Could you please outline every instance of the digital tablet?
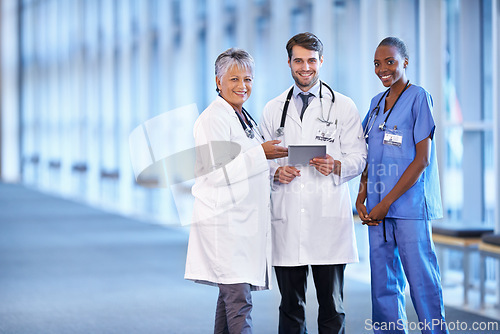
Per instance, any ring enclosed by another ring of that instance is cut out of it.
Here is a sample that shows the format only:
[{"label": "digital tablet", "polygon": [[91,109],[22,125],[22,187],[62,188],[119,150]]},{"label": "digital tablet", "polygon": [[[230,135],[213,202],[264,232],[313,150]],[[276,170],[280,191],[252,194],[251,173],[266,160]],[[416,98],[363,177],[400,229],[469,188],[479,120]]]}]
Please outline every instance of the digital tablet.
[{"label": "digital tablet", "polygon": [[309,165],[310,160],[316,157],[326,157],[326,145],[288,145],[288,164],[292,166],[300,165],[304,166]]}]

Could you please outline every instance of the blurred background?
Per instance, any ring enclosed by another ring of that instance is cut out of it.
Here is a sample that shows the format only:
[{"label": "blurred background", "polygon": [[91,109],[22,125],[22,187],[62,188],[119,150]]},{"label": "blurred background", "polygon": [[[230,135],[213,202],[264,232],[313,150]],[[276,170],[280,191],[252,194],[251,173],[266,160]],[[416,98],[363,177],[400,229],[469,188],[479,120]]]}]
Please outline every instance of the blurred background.
[{"label": "blurred background", "polygon": [[[20,183],[31,188],[69,198],[121,214],[172,225],[180,225],[170,190],[136,185],[130,159],[128,137],[132,130],[149,119],[173,109],[195,103],[200,113],[216,96],[213,64],[218,54],[230,47],[242,47],[255,57],[256,71],[252,96],[244,106],[258,120],[266,102],[293,84],[288,68],[285,44],[296,33],[310,31],[321,39],[325,48],[321,78],[336,90],[352,98],[362,118],[368,111],[370,99],[384,88],[374,73],[373,57],[376,46],[385,36],[401,37],[409,47],[410,58],[407,73],[411,82],[427,88],[434,100],[434,114],[437,125],[436,137],[445,217],[444,221],[475,227],[487,227],[500,232],[500,122],[499,118],[500,40],[500,0],[123,0],[1,0],[0,139],[0,180],[6,183]],[[499,294],[498,263],[488,258],[485,281],[493,297]],[[443,267],[451,272],[463,273],[461,250],[444,258]],[[188,137],[192,136],[192,128],[183,128],[181,120],[170,125]],[[167,145],[176,146],[181,137],[173,135]],[[471,275],[479,280],[479,269],[473,269]],[[356,191],[358,185],[354,181],[351,188]],[[362,255],[367,248],[360,243]]]}]

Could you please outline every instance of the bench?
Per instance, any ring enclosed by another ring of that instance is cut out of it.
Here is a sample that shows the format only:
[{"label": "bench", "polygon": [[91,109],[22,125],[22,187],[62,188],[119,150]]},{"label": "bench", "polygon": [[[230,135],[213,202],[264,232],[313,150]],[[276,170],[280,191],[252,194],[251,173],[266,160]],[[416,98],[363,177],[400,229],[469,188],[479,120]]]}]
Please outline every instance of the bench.
[{"label": "bench", "polygon": [[[434,242],[437,247],[448,248],[458,250],[463,252],[463,258],[462,262],[463,270],[463,301],[464,305],[468,305],[468,289],[470,285],[470,254],[478,249],[482,236],[486,234],[493,233],[493,228],[481,226],[466,226],[463,224],[439,223],[441,224],[433,224],[432,229],[432,237]],[[439,257],[442,261],[442,256]]]},{"label": "bench", "polygon": [[[486,258],[491,257],[500,260],[500,234],[489,234],[482,237],[478,247],[480,252],[480,307],[484,309],[486,305],[485,301],[486,289]],[[499,298],[497,306],[500,305],[500,295]],[[497,281],[500,282],[500,278],[497,277]],[[497,275],[500,272],[500,271],[497,271]]]}]

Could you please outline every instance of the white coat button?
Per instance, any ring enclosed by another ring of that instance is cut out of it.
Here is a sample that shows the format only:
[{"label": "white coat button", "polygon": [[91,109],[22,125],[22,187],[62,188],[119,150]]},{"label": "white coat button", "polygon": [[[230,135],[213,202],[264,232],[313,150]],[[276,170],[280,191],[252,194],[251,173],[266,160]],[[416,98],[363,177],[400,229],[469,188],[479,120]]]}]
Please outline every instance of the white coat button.
[{"label": "white coat button", "polygon": [[304,213],[305,211],[305,209],[301,209],[301,212]]}]

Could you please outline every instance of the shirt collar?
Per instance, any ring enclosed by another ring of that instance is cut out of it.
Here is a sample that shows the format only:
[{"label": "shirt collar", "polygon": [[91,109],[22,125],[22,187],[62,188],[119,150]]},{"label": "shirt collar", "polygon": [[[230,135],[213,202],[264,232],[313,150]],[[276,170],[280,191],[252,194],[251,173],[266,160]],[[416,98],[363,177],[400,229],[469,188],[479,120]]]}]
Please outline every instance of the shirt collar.
[{"label": "shirt collar", "polygon": [[294,98],[298,98],[298,94],[301,93],[313,94],[315,97],[319,97],[320,84],[320,80],[318,80],[318,82],[306,92],[304,92],[298,87],[296,83],[294,84],[293,93]]}]

